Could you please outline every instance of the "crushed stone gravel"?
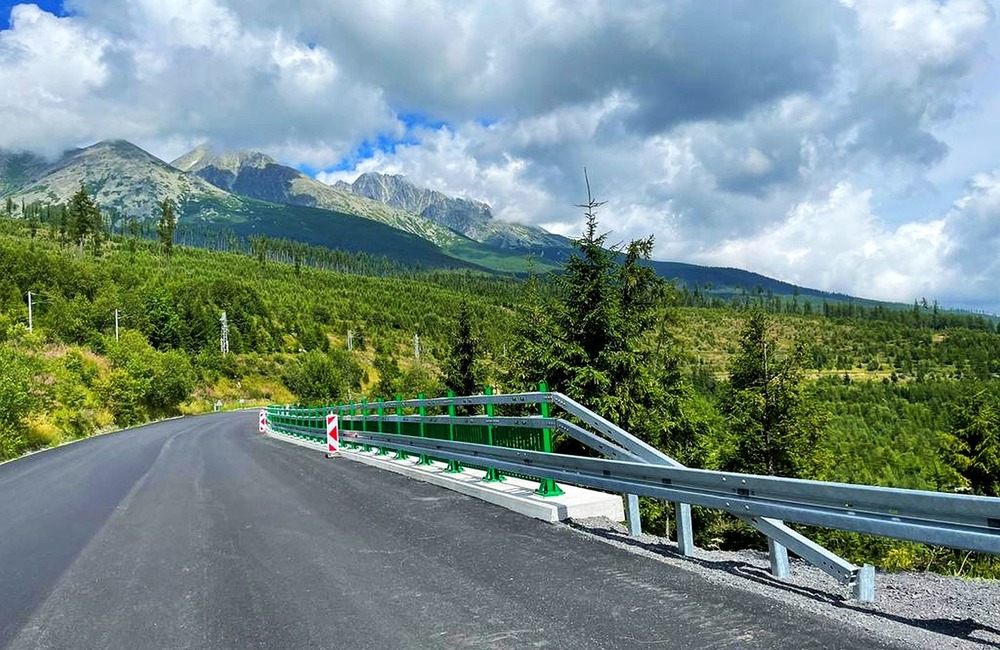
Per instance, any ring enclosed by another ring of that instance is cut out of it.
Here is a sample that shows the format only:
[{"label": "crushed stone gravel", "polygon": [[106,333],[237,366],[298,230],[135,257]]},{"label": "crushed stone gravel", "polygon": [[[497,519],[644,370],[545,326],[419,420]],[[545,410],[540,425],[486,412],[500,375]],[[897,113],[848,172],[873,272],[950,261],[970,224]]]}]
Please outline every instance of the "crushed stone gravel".
[{"label": "crushed stone gravel", "polygon": [[840,584],[817,568],[791,556],[791,576],[781,581],[770,574],[767,554],[759,551],[722,551],[698,549],[693,559],[678,554],[674,543],[666,538],[645,534],[633,539],[622,524],[603,517],[568,520],[563,524],[578,532],[623,549],[701,574],[709,582],[737,587],[757,595],[773,599],[781,606],[797,608],[856,626],[883,638],[913,647],[955,650],[1000,648],[1000,580],[974,580],[917,572],[893,573],[878,571],[876,577],[876,600],[870,604],[853,600],[850,588]]}]

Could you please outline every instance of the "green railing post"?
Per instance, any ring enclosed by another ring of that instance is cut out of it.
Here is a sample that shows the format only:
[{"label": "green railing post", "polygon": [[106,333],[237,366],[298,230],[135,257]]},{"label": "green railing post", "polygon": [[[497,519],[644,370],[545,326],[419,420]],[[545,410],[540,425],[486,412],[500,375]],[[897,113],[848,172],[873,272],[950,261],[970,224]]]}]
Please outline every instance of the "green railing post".
[{"label": "green railing post", "polygon": [[[377,428],[379,434],[383,433],[383,423],[382,418],[384,414],[383,399],[378,397],[377,402],[378,404],[376,412],[378,420],[377,421]],[[383,456],[388,455],[389,451],[383,446],[378,446],[376,449],[376,456]]]},{"label": "green railing post", "polygon": [[[368,429],[367,423],[368,411],[367,400],[362,400],[360,410],[359,408],[362,420],[362,432],[367,433]],[[364,452],[371,452],[372,448],[370,444],[366,441],[365,441],[362,448]]]},{"label": "green railing post", "polygon": [[350,449],[351,447],[349,443],[345,441],[342,434],[345,426],[341,416],[342,412],[340,403],[336,403],[331,406],[331,409],[338,417],[340,433],[340,445],[341,449]]},{"label": "green railing post", "polygon": [[[535,493],[543,497],[551,497],[563,495],[564,491],[550,478],[542,478],[538,488]],[[542,442],[543,452],[548,453],[552,452],[551,430],[548,428],[542,428]],[[543,418],[548,418],[550,414],[549,402],[540,402],[540,413]],[[548,393],[548,385],[544,382],[539,382],[539,392]]]},{"label": "green railing post", "polygon": [[[395,411],[396,415],[400,417],[403,415],[403,407],[397,403],[403,400],[401,395],[398,394],[394,397],[397,404]],[[396,451],[395,460],[404,460],[408,459],[408,455],[406,451],[401,448]],[[402,435],[402,422],[396,422],[396,435]]]},{"label": "green railing post", "polygon": [[[460,473],[464,471],[464,469],[459,461],[455,460],[449,460],[446,473]],[[448,428],[450,441],[455,441],[455,427],[454,423],[449,423]],[[456,415],[456,406],[453,404],[448,404],[448,416],[453,419]],[[450,390],[446,393],[449,398],[454,398],[455,394],[454,391]]]},{"label": "green railing post", "polygon": [[[422,403],[418,408],[418,413],[421,419],[419,426],[419,436],[424,439],[425,436],[425,423],[423,419],[426,415],[426,408]],[[434,465],[432,459],[424,453],[420,453],[417,465],[426,466]],[[418,393],[418,399],[421,400],[427,399],[425,393]]]},{"label": "green railing post", "polygon": [[[496,468],[488,467],[484,482],[493,482],[504,481],[506,477],[503,476]],[[492,424],[487,424],[487,441],[490,446],[494,446],[493,431],[494,428]],[[491,402],[485,405],[486,416],[492,418],[494,415],[494,406]],[[493,395],[493,388],[488,385],[485,389],[485,395]]]},{"label": "green railing post", "polygon": [[339,403],[334,406],[334,411],[338,417],[341,436],[341,447],[345,449],[353,449],[354,445],[350,441],[346,441],[342,435],[347,427],[343,419],[344,410],[342,404]]}]

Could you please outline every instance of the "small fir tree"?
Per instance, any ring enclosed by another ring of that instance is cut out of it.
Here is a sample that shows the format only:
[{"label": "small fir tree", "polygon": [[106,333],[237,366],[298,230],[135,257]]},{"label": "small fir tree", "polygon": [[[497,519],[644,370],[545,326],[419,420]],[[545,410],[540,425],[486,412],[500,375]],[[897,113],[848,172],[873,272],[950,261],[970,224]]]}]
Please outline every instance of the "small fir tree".
[{"label": "small fir tree", "polygon": [[803,389],[801,372],[803,351],[800,345],[783,354],[770,330],[767,315],[758,308],[750,312],[742,332],[739,352],[730,363],[728,385],[723,395],[722,410],[730,424],[730,448],[723,461],[724,469],[749,473],[801,477],[817,477],[822,467],[822,453],[818,445],[826,420],[825,414],[811,404]]},{"label": "small fir tree", "polygon": [[172,255],[174,236],[177,225],[177,216],[173,205],[169,200],[165,199],[160,203],[161,215],[157,224],[157,232],[160,242],[168,256]]}]

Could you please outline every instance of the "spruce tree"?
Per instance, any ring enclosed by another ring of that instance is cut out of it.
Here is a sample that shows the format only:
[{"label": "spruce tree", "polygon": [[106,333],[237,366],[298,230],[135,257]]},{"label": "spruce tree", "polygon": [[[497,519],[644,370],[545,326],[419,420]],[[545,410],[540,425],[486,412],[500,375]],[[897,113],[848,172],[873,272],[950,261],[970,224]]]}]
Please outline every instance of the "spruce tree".
[{"label": "spruce tree", "polygon": [[58,228],[58,238],[60,243],[63,244],[66,242],[69,229],[67,211],[66,205],[59,205]]},{"label": "spruce tree", "polygon": [[985,389],[981,389],[960,399],[951,409],[950,415],[952,455],[949,459],[951,465],[961,473],[973,493],[987,496],[1000,497],[1000,402]]},{"label": "spruce tree", "polygon": [[[587,202],[579,206],[585,209],[586,224],[582,237],[574,243],[577,250],[556,280],[558,299],[543,303],[537,295],[530,298],[535,303],[522,305],[515,360],[521,362],[511,370],[523,389],[543,379],[554,390],[563,392],[656,446],[671,447],[670,434],[678,419],[676,398],[681,394],[681,379],[667,349],[653,344],[653,327],[658,313],[666,307],[667,286],[643,262],[650,257],[653,238],[634,241],[624,247],[606,247],[607,234],[599,233],[597,211],[604,203],[593,198],[587,178]],[[537,284],[529,284],[526,292],[537,292]]]},{"label": "spruce tree", "polygon": [[68,209],[67,220],[67,225],[70,239],[82,248],[88,235],[94,233],[95,226],[99,224],[100,213],[99,208],[87,191],[85,186],[81,185],[80,190],[71,197]]},{"label": "spruce tree", "polygon": [[825,414],[812,405],[804,391],[801,373],[803,351],[800,345],[787,352],[782,351],[770,329],[767,314],[756,307],[750,312],[741,334],[740,349],[729,365],[729,381],[722,399],[722,410],[730,424],[730,446],[723,460],[724,469],[751,473],[809,478],[815,478],[822,468],[822,453],[818,445],[826,420]]},{"label": "spruce tree", "polygon": [[161,215],[157,224],[157,234],[164,249],[168,256],[172,255],[174,235],[177,225],[177,216],[173,205],[169,200],[165,199],[160,203]]},{"label": "spruce tree", "polygon": [[478,364],[478,359],[480,352],[480,344],[473,330],[472,319],[467,302],[463,300],[460,310],[456,329],[453,339],[451,354],[445,368],[444,377],[445,386],[460,396],[478,394],[481,386],[481,379]]}]

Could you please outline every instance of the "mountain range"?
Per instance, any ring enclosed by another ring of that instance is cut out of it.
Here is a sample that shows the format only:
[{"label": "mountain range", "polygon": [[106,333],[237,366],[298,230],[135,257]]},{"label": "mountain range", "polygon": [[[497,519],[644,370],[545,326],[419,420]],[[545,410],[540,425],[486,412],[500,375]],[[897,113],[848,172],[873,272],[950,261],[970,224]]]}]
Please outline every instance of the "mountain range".
[{"label": "mountain range", "polygon": [[[128,141],[112,140],[69,151],[53,162],[28,153],[0,151],[0,198],[12,197],[18,203],[63,204],[84,185],[102,208],[120,221],[123,215],[149,221],[159,217],[159,203],[166,199],[176,204],[182,225],[207,229],[226,229],[242,236],[260,235],[293,239],[312,244],[389,256],[398,261],[430,267],[475,268],[495,271],[524,272],[529,254],[537,271],[556,270],[572,251],[572,241],[533,226],[497,221],[487,203],[447,195],[411,184],[404,176],[363,173],[352,183],[325,184],[254,150],[227,152],[203,144],[168,164]],[[819,299],[844,300],[850,297],[796,286],[739,269],[714,268],[673,262],[650,262],[661,276],[700,287],[710,284],[714,292],[724,294],[758,288],[780,295],[798,294]]]}]

